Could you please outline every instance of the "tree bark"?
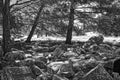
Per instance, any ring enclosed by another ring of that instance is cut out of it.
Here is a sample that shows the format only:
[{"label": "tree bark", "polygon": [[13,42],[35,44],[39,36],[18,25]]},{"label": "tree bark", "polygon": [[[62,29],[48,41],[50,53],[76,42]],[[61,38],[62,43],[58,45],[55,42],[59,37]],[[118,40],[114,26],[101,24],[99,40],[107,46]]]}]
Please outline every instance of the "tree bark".
[{"label": "tree bark", "polygon": [[69,23],[67,31],[66,41],[65,44],[71,44],[72,36],[72,32],[74,24],[74,0],[71,0],[70,12],[69,17]]},{"label": "tree bark", "polygon": [[9,44],[10,46],[10,40],[11,42],[10,36],[10,32],[9,21],[9,17],[10,11],[9,10],[10,0],[5,0],[5,2],[3,4],[2,17],[3,15],[3,44],[2,45],[4,53],[3,55],[5,55],[5,53],[9,52],[11,50]]},{"label": "tree bark", "polygon": [[3,0],[0,0],[0,15],[2,12],[3,4]]},{"label": "tree bark", "polygon": [[24,42],[29,43],[31,42],[31,39],[37,26],[40,15],[41,12],[44,6],[44,4],[42,4],[41,7],[40,7],[36,17],[34,21],[34,23],[31,30],[29,35],[28,36],[27,40]]}]

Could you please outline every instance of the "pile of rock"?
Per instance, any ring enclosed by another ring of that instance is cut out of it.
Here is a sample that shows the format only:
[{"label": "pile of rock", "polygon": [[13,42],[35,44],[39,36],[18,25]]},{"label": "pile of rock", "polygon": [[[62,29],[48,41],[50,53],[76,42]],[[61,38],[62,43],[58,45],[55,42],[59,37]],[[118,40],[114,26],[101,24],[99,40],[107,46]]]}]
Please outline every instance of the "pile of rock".
[{"label": "pile of rock", "polygon": [[115,80],[119,79],[115,77],[115,75],[112,70],[113,70],[114,59],[110,61],[110,59],[114,58],[114,51],[115,51],[112,47],[108,45],[103,43],[104,38],[100,35],[101,36],[96,36],[91,38],[82,46],[77,45],[75,46],[71,45],[67,45],[63,44],[56,47],[56,49],[52,52],[51,53],[49,52],[45,54],[43,53],[38,53],[40,54],[36,56],[35,53],[30,57],[26,57],[24,52],[18,51],[11,52],[5,56],[8,62],[10,59],[10,63],[15,63],[4,68],[2,74],[2,80]]}]

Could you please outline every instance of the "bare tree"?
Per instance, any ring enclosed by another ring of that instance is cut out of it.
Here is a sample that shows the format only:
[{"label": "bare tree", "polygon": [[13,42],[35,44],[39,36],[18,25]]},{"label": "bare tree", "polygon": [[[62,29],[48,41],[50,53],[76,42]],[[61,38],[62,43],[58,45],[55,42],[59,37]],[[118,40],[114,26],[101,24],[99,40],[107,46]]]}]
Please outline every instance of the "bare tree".
[{"label": "bare tree", "polygon": [[66,42],[64,43],[68,44],[71,44],[72,36],[72,32],[74,24],[74,0],[71,0],[70,12],[69,17],[69,23],[67,31]]},{"label": "bare tree", "polygon": [[41,7],[40,7],[36,17],[33,24],[32,28],[29,35],[28,36],[27,40],[26,41],[28,44],[30,42],[36,28],[39,20],[40,14],[44,6],[44,4],[41,4]]},{"label": "bare tree", "polygon": [[[10,31],[9,22],[9,18],[10,10],[9,12],[10,8],[9,10],[10,0],[4,0],[3,4],[2,14],[3,18],[3,42],[2,46],[3,48],[4,54],[10,51],[10,45],[9,47],[10,44],[10,40],[11,42],[10,37]],[[2,0],[2,1],[3,1],[3,0]]]}]

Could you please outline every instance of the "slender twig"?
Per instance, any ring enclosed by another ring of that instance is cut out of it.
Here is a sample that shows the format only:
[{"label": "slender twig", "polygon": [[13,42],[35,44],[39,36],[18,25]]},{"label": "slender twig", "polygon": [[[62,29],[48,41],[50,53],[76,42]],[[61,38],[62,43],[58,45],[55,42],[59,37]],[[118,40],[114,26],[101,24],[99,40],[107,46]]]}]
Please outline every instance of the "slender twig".
[{"label": "slender twig", "polygon": [[21,7],[16,10],[17,9],[11,10],[11,14],[12,13],[16,11],[18,11],[24,8],[32,5],[33,4],[35,3],[33,2],[29,3],[31,4],[26,4],[26,5]]},{"label": "slender twig", "polygon": [[10,6],[10,10],[13,6],[20,5],[32,2],[32,1],[36,1],[35,0],[31,0],[19,3],[19,1],[17,0],[16,3],[15,3]]}]

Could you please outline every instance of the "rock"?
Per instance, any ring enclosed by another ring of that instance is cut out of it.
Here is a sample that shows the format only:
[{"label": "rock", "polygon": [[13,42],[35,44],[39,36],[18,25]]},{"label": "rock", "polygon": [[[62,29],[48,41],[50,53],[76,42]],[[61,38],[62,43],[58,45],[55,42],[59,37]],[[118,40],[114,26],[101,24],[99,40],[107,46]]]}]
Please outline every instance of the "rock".
[{"label": "rock", "polygon": [[120,76],[120,58],[116,60],[115,59],[113,67],[113,71],[119,73]]},{"label": "rock", "polygon": [[20,61],[27,66],[29,66],[34,65],[34,61],[36,61],[32,58],[27,58],[27,59]]},{"label": "rock", "polygon": [[73,64],[73,71],[76,73],[80,71],[81,69],[81,68],[78,62],[74,63]]},{"label": "rock", "polygon": [[42,74],[42,70],[37,66],[36,65],[32,65],[31,67],[30,65],[30,68],[32,72],[36,77]]},{"label": "rock", "polygon": [[107,50],[113,50],[113,49],[110,45],[106,44],[100,44],[99,46]]},{"label": "rock", "polygon": [[57,58],[61,56],[64,52],[61,48],[57,47],[59,48],[56,48],[52,54],[53,54],[54,58]]},{"label": "rock", "polygon": [[34,60],[36,61],[41,61],[45,63],[47,63],[47,59],[44,57],[39,57]]},{"label": "rock", "polygon": [[44,62],[40,61],[36,61],[33,63],[41,69],[47,69],[47,66]]},{"label": "rock", "polygon": [[96,45],[102,44],[104,39],[105,38],[101,35],[97,36],[94,36],[90,38],[89,39],[82,47],[88,49],[86,48],[90,48],[90,46],[95,44]]},{"label": "rock", "polygon": [[66,52],[62,55],[68,58],[76,56],[75,57],[79,56],[78,55],[78,54],[71,51],[67,52]]},{"label": "rock", "polygon": [[24,61],[16,60],[15,61],[13,64],[13,66],[19,66],[17,67],[24,66],[26,65],[22,62]]},{"label": "rock", "polygon": [[99,46],[95,44],[92,45],[88,48],[92,51],[98,51],[99,50]]},{"label": "rock", "polygon": [[113,53],[113,48],[110,46],[106,44],[101,44],[100,43],[98,52],[102,53],[111,54]]},{"label": "rock", "polygon": [[41,75],[39,76],[34,80],[47,80],[47,78]]},{"label": "rock", "polygon": [[98,63],[97,64],[96,60],[93,59],[95,58],[91,58],[87,60],[79,60],[75,62],[74,60],[73,65],[73,69],[75,73],[79,72],[81,70],[85,73],[89,72],[89,71],[95,67]]},{"label": "rock", "polygon": [[52,78],[53,76],[49,74],[44,74],[46,73],[42,74],[38,76],[37,77],[35,80],[52,80]]},{"label": "rock", "polygon": [[65,62],[50,62],[52,63],[48,64],[48,67],[52,68],[56,73],[64,63],[65,65]]},{"label": "rock", "polygon": [[48,52],[49,50],[49,48],[47,47],[40,47],[36,46],[38,47],[33,49],[33,50],[38,53],[44,52]]},{"label": "rock", "polygon": [[82,63],[81,68],[81,70],[85,73],[87,73],[92,69],[97,66],[98,63],[94,61],[91,60],[93,59],[88,59],[90,60],[86,60],[86,61]]},{"label": "rock", "polygon": [[37,76],[35,80],[45,80],[47,79],[43,79],[41,75]]},{"label": "rock", "polygon": [[113,79],[109,74],[100,63],[99,65],[98,65],[87,73],[88,74],[84,75],[82,80],[113,80]]},{"label": "rock", "polygon": [[87,42],[83,44],[82,48],[87,49],[92,45],[90,42]]},{"label": "rock", "polygon": [[32,55],[30,54],[25,54],[25,57],[28,58],[32,58]]},{"label": "rock", "polygon": [[34,76],[30,68],[25,66],[21,67],[6,67],[3,69],[2,80],[35,80],[33,78]]},{"label": "rock", "polygon": [[99,61],[101,61],[103,57],[101,56],[96,52],[95,52],[91,54],[91,58],[94,58],[94,60]]},{"label": "rock", "polygon": [[52,80],[70,80],[68,79],[64,77],[64,78],[57,75],[54,75]]},{"label": "rock", "polygon": [[53,74],[56,72],[52,69],[53,68],[47,67],[47,71],[46,72],[52,75]]},{"label": "rock", "polygon": [[6,53],[5,58],[6,60],[11,61],[20,60],[24,60],[25,58],[25,53],[22,51],[14,51]]},{"label": "rock", "polygon": [[113,60],[109,60],[111,61],[107,61],[104,65],[104,67],[109,74],[112,75],[114,62]]},{"label": "rock", "polygon": [[103,43],[104,37],[101,35],[97,35],[99,36],[94,36],[90,38],[89,38],[88,42],[92,43],[90,44],[95,44],[96,43],[98,45],[102,43]]},{"label": "rock", "polygon": [[59,45],[59,49],[60,47],[63,51],[67,51],[67,48],[71,46],[70,45],[62,43],[63,44]]},{"label": "rock", "polygon": [[113,75],[114,80],[120,80],[120,76],[119,73],[114,72],[112,73]]},{"label": "rock", "polygon": [[73,52],[74,52],[78,54],[78,55],[85,54],[86,54],[85,50],[79,47],[75,48],[74,47]]},{"label": "rock", "polygon": [[32,46],[30,45],[26,45],[25,48],[27,50],[32,49]]},{"label": "rock", "polygon": [[115,50],[114,55],[116,56],[120,56],[120,48],[119,48]]},{"label": "rock", "polygon": [[74,74],[72,62],[70,60],[69,63],[67,63],[62,65],[57,73],[58,74],[59,74],[67,78],[72,78]]},{"label": "rock", "polygon": [[73,79],[74,80],[81,80],[82,78],[85,74],[82,70],[78,70],[80,71],[76,73]]}]

